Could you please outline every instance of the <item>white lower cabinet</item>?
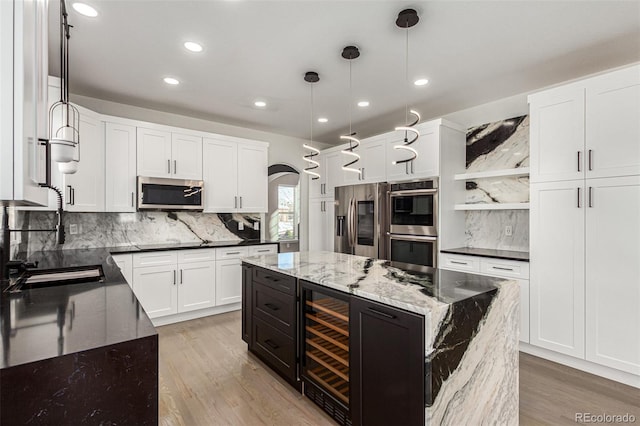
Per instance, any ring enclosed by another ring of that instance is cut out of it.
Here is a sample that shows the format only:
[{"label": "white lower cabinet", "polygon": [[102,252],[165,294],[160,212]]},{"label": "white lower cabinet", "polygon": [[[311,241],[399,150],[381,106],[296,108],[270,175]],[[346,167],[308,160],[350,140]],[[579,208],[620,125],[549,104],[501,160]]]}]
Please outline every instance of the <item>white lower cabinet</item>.
[{"label": "white lower cabinet", "polygon": [[[160,251],[130,254],[115,254],[111,256],[131,286],[144,309],[150,318],[159,318],[173,315],[175,317],[163,320],[164,324],[232,310],[237,308],[228,305],[236,304],[239,310],[242,296],[242,257],[278,253],[278,244],[263,245],[221,248],[216,249],[210,248]],[[220,311],[206,308],[214,308],[221,307]],[[193,313],[186,316],[179,316],[184,313]]]},{"label": "white lower cabinet", "polygon": [[154,318],[174,314],[178,312],[178,291],[176,275],[176,265],[168,265],[166,266],[156,266],[140,268],[135,268],[133,276],[133,289],[136,296],[142,305],[149,318]]},{"label": "white lower cabinet", "polygon": [[441,253],[439,259],[440,269],[445,269],[509,279],[512,279],[518,282],[520,289],[520,342],[530,343],[530,319],[529,300],[530,296],[529,281],[529,266],[528,262],[501,259],[497,258],[489,258],[445,253]]}]

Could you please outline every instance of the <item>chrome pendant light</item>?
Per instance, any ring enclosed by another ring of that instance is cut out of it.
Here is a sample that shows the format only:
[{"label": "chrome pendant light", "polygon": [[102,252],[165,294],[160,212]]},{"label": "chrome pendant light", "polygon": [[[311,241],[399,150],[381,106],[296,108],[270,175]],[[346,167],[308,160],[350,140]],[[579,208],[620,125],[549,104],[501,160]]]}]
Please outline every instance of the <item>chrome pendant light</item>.
[{"label": "chrome pendant light", "polygon": [[353,166],[360,160],[360,155],[354,151],[359,146],[360,141],[355,137],[356,133],[352,131],[352,105],[353,101],[352,90],[352,60],[358,58],[360,55],[359,49],[355,46],[346,46],[343,50],[341,56],[349,61],[349,134],[340,136],[340,140],[345,140],[349,142],[349,147],[341,151],[341,153],[350,156],[350,160],[342,166],[342,170],[355,173],[361,174],[361,169]]},{"label": "chrome pendant light", "polygon": [[[318,149],[309,144],[303,144],[303,147],[311,152],[303,156],[303,160],[309,163],[307,167],[302,171],[305,173],[310,175],[312,180],[317,180],[322,176],[318,173],[320,164],[314,157],[318,156],[320,152]],[[319,81],[319,76],[317,72],[309,71],[305,73],[304,80],[309,83],[310,89],[310,143],[313,144],[313,124],[314,112],[313,108],[314,104],[313,91],[313,84]]]},{"label": "chrome pendant light", "polygon": [[[79,145],[80,141],[79,126],[80,115],[78,109],[69,102],[69,41],[70,35],[65,0],[60,1],[60,27],[61,47],[60,51],[61,73],[61,99],[52,105],[49,111],[49,143],[51,147],[51,158],[58,163],[61,173],[70,174],[77,172],[80,156]],[[53,129],[55,121],[61,123],[60,127]]]},{"label": "chrome pendant light", "polygon": [[[419,122],[421,118],[419,113],[414,110],[409,110],[408,106],[409,74],[409,28],[417,24],[419,20],[417,13],[414,9],[405,9],[400,12],[396,20],[396,26],[406,29],[405,48],[405,77],[407,89],[405,104],[405,126],[394,127],[396,131],[404,131],[404,139],[403,144],[395,145],[394,149],[407,151],[410,156],[401,160],[393,161],[392,164],[407,164],[418,158],[418,151],[411,145],[419,139],[420,133],[414,126]],[[413,121],[409,122],[409,115],[413,115]]]}]

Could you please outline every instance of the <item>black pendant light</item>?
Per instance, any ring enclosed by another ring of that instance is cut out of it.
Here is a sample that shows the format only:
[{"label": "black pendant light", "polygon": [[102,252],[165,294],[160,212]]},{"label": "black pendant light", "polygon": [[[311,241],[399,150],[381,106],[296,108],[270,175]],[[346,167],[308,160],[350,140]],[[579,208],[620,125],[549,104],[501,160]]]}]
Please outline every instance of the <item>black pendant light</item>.
[{"label": "black pendant light", "polygon": [[352,60],[358,58],[360,55],[359,49],[355,46],[346,46],[343,50],[341,56],[349,61],[349,134],[340,136],[340,140],[345,140],[349,142],[349,147],[341,151],[342,154],[349,155],[351,161],[349,161],[342,166],[342,170],[351,172],[361,174],[361,169],[352,166],[360,160],[360,155],[354,151],[359,146],[360,141],[355,137],[356,133],[352,131],[352,105],[353,101],[352,90]]},{"label": "black pendant light", "polygon": [[319,150],[311,145],[313,142],[313,124],[314,112],[313,108],[314,104],[313,91],[313,85],[319,81],[319,76],[317,72],[309,71],[305,73],[304,80],[309,83],[310,91],[310,144],[303,144],[304,148],[311,152],[303,156],[303,160],[309,163],[307,167],[303,171],[311,176],[311,180],[317,180],[321,177],[318,171],[320,165],[318,161],[313,159],[320,154]]},{"label": "black pendant light", "polygon": [[[418,23],[419,19],[417,12],[413,9],[403,9],[398,15],[396,22],[397,26],[405,29],[406,34],[405,41],[405,82],[406,86],[405,111],[405,125],[396,127],[395,131],[404,131],[404,139],[402,144],[396,145],[392,148],[406,151],[410,156],[404,159],[392,162],[392,164],[406,164],[411,162],[418,157],[418,151],[411,145],[419,139],[421,133],[414,127],[421,119],[420,115],[417,111],[408,109],[409,85],[409,29]],[[409,115],[413,116],[413,121],[409,122]],[[409,133],[411,133],[411,139],[409,139]]]}]

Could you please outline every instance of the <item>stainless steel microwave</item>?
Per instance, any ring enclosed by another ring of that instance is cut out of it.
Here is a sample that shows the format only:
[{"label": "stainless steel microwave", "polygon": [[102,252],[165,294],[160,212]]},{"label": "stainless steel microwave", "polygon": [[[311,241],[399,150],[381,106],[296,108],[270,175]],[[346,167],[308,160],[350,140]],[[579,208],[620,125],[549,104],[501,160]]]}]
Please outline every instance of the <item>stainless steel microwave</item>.
[{"label": "stainless steel microwave", "polygon": [[203,210],[204,206],[203,201],[204,201],[203,194],[204,185],[203,181],[145,177],[138,176],[137,181],[137,210]]}]

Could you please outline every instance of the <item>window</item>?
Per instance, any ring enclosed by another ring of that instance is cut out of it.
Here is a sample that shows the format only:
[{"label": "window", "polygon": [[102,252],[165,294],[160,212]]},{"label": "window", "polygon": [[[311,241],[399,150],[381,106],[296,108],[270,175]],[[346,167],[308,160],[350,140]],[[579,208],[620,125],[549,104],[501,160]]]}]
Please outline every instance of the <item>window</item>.
[{"label": "window", "polygon": [[278,185],[278,239],[282,240],[298,238],[298,213],[299,200],[298,187],[289,185]]}]

